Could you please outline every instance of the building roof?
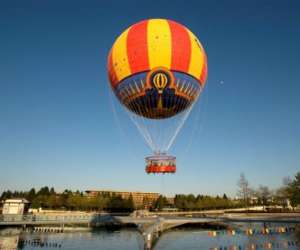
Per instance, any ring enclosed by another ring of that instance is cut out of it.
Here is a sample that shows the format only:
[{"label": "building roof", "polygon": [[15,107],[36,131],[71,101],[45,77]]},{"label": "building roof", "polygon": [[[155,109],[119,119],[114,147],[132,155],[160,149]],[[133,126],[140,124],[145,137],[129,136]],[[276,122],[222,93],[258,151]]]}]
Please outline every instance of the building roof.
[{"label": "building roof", "polygon": [[122,193],[134,193],[149,194],[160,194],[155,192],[150,192],[134,191],[128,191],[112,190],[100,190],[94,189],[96,190],[92,189],[94,190],[87,190],[84,192],[107,192]]},{"label": "building roof", "polygon": [[14,198],[12,199],[7,199],[2,202],[4,203],[29,203],[29,201],[24,198]]}]

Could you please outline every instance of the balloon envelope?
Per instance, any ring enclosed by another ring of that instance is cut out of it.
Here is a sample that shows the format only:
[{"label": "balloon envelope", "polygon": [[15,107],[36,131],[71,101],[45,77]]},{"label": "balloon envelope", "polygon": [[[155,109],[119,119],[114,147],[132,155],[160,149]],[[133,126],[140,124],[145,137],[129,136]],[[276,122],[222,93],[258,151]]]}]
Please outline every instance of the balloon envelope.
[{"label": "balloon envelope", "polygon": [[196,100],[205,84],[207,73],[207,60],[205,52],[201,44],[194,34],[184,26],[174,21],[162,19],[149,19],[133,25],[127,29],[118,37],[109,53],[108,60],[108,73],[112,88],[120,102],[131,112],[139,116],[150,119],[160,119],[169,118],[189,109]]}]

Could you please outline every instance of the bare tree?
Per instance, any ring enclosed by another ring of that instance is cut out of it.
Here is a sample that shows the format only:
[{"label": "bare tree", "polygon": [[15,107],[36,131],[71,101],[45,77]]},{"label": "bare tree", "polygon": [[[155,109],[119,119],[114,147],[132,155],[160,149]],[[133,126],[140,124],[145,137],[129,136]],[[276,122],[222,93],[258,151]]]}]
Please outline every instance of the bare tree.
[{"label": "bare tree", "polygon": [[242,199],[245,207],[248,208],[249,204],[249,200],[252,192],[248,181],[245,176],[242,172],[238,181],[238,191],[237,193],[239,198]]}]

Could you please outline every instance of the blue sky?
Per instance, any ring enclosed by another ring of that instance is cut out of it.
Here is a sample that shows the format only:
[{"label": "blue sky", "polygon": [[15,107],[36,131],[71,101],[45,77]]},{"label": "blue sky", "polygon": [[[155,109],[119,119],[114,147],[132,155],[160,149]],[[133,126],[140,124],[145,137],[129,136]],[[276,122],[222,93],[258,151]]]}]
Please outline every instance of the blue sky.
[{"label": "blue sky", "polygon": [[[263,183],[274,189],[279,186],[284,176],[293,176],[300,168],[300,65],[299,61],[300,55],[300,4],[296,1],[192,1],[159,1],[0,1],[0,192],[6,189],[28,189],[33,186],[38,188],[44,185],[53,186],[60,191],[66,188],[83,190],[96,188],[149,191],[161,192],[168,195],[176,193],[228,194],[232,196],[236,195],[236,184],[241,172],[245,173],[251,185],[255,187]],[[173,19],[189,27],[199,38],[207,52],[209,76],[205,90],[172,148],[171,153],[177,156],[178,173],[171,176],[147,176],[144,171],[144,157],[151,153],[135,128],[120,110],[120,106],[110,93],[106,71],[107,54],[115,38],[126,28],[139,20],[156,17]],[[114,117],[114,107],[118,118]]]}]

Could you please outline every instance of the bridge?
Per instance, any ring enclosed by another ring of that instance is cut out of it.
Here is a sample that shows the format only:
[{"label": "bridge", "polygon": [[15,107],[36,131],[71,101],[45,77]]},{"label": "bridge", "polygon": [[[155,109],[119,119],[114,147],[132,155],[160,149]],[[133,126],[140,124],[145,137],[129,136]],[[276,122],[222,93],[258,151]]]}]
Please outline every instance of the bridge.
[{"label": "bridge", "polygon": [[163,216],[159,216],[155,215],[142,217],[125,216],[113,215],[105,213],[98,214],[72,214],[48,215],[44,214],[28,215],[0,215],[0,227],[20,226],[24,228],[28,227],[33,228],[42,228],[52,227],[59,228],[62,232],[66,226],[71,226],[76,225],[88,227],[115,226],[124,226],[129,225],[137,227],[138,231],[143,235],[144,241],[144,248],[148,250],[152,248],[155,243],[163,232],[172,228],[188,224],[190,225],[194,224],[201,226],[208,225],[219,228],[235,227],[234,223],[241,222],[254,222],[293,223],[300,223],[300,214],[288,214],[284,215],[272,214],[242,215],[214,215],[216,216],[202,214],[195,217]]}]

